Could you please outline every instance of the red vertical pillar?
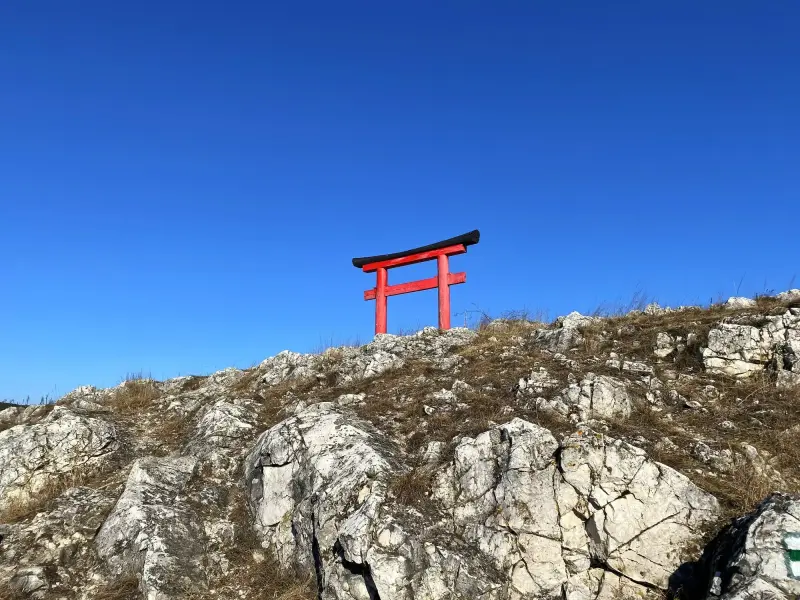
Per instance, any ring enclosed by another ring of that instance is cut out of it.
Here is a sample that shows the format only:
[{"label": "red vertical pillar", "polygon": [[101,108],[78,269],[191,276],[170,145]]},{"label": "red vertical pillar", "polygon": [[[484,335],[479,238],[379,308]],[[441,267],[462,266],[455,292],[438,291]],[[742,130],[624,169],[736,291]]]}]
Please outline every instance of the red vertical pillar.
[{"label": "red vertical pillar", "polygon": [[450,290],[448,281],[449,267],[449,258],[446,254],[437,256],[438,276],[438,293],[439,315],[439,329],[444,330],[450,329]]},{"label": "red vertical pillar", "polygon": [[387,297],[385,292],[388,282],[388,273],[386,268],[377,268],[376,304],[375,333],[387,333]]}]

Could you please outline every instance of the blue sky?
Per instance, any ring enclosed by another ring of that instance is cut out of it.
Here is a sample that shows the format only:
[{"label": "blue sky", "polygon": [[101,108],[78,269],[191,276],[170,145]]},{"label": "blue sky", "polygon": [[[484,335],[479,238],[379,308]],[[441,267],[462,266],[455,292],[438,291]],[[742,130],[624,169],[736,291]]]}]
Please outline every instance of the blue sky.
[{"label": "blue sky", "polygon": [[[574,310],[589,312],[604,302],[626,302],[638,289],[666,305],[701,303],[727,296],[800,285],[797,217],[800,163],[800,3],[792,2],[328,2],[42,2],[4,2],[0,20],[0,398],[58,396],[81,384],[114,385],[128,372],[144,371],[160,378],[252,364],[284,348],[309,352],[324,343],[371,339],[374,304],[361,298],[374,279],[350,266],[351,257],[399,250],[480,228],[483,241],[452,264],[469,275],[467,284],[453,288],[453,313],[479,309],[493,314],[524,308],[555,316]],[[389,299],[389,331],[436,324],[436,293],[432,291]],[[434,275],[432,263],[390,272],[390,283]]]}]

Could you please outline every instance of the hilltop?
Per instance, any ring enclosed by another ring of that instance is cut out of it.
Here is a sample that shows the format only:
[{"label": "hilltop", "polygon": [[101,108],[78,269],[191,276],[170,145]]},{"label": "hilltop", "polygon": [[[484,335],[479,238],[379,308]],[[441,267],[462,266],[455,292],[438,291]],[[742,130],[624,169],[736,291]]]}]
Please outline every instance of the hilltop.
[{"label": "hilltop", "polygon": [[800,529],[800,289],[770,297],[736,298],[708,307],[661,308],[657,304],[609,318],[569,314],[548,324],[515,317],[482,322],[476,329],[424,330],[409,336],[380,335],[364,346],[330,348],[314,355],[284,351],[254,367],[158,381],[134,377],[109,390],[83,386],[48,405],[0,408],[0,598],[126,599],[313,598],[348,600],[529,599],[602,600],[620,598],[798,598],[800,582],[792,577],[791,534]]}]

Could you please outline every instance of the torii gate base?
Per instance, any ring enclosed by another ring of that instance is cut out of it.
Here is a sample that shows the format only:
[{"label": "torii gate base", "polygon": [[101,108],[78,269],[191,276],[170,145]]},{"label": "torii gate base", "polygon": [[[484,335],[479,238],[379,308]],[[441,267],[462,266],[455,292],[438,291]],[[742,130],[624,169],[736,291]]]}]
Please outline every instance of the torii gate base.
[{"label": "torii gate base", "polygon": [[[377,286],[364,292],[364,300],[376,300],[375,323],[375,333],[387,333],[387,298],[391,296],[431,289],[438,288],[438,310],[439,314],[438,325],[441,330],[450,329],[450,286],[466,282],[466,272],[449,273],[449,257],[467,252],[467,246],[478,243],[480,236],[479,230],[475,230],[467,234],[422,247],[393,254],[352,259],[353,264],[365,272],[377,272]],[[427,261],[437,259],[437,277],[388,286],[388,269]]]}]

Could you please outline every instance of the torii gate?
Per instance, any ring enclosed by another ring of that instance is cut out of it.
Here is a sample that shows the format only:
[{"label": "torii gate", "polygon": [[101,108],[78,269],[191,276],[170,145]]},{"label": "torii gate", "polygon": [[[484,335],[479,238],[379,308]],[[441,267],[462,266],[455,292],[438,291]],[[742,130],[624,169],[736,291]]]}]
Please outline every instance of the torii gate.
[{"label": "torii gate", "polygon": [[[352,264],[366,272],[377,272],[377,286],[364,292],[364,300],[376,300],[375,325],[375,333],[387,333],[387,298],[390,296],[438,288],[439,328],[443,330],[450,329],[450,285],[466,283],[466,273],[449,273],[449,256],[466,253],[469,245],[478,244],[481,232],[475,230],[465,234],[429,245],[390,254],[352,259]],[[437,277],[388,286],[388,269],[427,261],[437,259],[438,272]]]}]

